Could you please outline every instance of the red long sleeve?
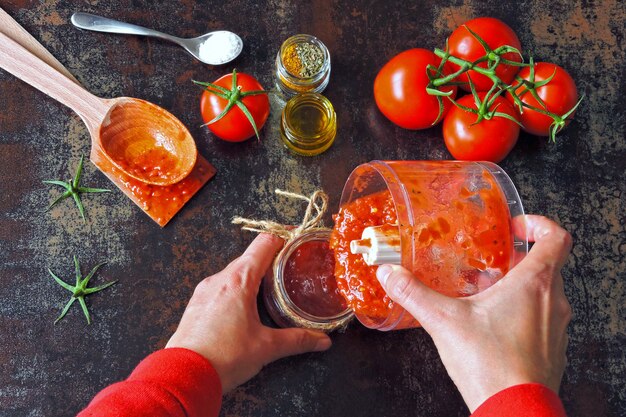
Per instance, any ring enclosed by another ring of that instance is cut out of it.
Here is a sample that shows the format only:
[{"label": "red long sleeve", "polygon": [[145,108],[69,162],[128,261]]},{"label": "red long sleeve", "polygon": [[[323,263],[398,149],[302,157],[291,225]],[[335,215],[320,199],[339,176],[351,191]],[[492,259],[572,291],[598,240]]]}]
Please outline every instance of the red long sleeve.
[{"label": "red long sleeve", "polygon": [[190,350],[179,348],[168,348],[156,352],[148,356],[136,367],[127,380],[109,386],[96,395],[87,408],[77,415],[79,417],[143,417],[217,417],[221,406],[222,389],[219,377],[209,362],[202,356]]},{"label": "red long sleeve", "polygon": [[[217,417],[221,406],[221,384],[218,375],[209,362],[202,356],[190,350],[178,348],[159,350],[146,358],[135,368],[127,380],[109,386],[96,395],[87,408],[80,413],[77,417]],[[561,401],[553,391],[543,385],[531,383],[519,385],[506,389],[488,398],[470,417],[566,417]]]},{"label": "red long sleeve", "polygon": [[488,399],[470,416],[473,417],[499,417],[503,416],[510,417],[566,417],[565,411],[559,398],[552,390],[541,384],[532,383],[514,386],[501,391]]}]

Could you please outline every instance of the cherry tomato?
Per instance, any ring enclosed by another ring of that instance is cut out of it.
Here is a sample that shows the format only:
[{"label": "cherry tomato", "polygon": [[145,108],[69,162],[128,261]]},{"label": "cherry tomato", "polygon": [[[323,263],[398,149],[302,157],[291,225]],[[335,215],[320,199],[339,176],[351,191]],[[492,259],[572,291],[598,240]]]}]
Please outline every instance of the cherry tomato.
[{"label": "cherry tomato", "polygon": [[[459,160],[484,161],[498,162],[505,158],[517,142],[520,128],[516,123],[504,117],[494,116],[489,120],[484,119],[475,125],[478,115],[454,106],[445,118],[443,124],[443,133],[445,144],[454,158]],[[501,96],[498,96],[488,111],[491,111],[497,107],[496,111],[507,114],[519,121],[519,116],[514,106]],[[477,109],[474,98],[471,94],[458,99],[457,103],[472,109]],[[486,93],[478,93],[479,98],[483,100]]]},{"label": "cherry tomato", "polygon": [[[448,47],[451,55],[472,62],[480,58],[486,54],[484,47],[464,26],[468,27],[474,32],[493,50],[503,45],[509,45],[521,51],[521,44],[515,32],[503,22],[498,19],[489,17],[482,17],[470,20],[453,31],[448,40]],[[494,83],[486,76],[471,70],[458,76],[459,81],[468,83],[468,75],[474,84],[477,91],[488,91]],[[499,64],[496,70],[496,74],[505,84],[511,84],[520,67],[503,64]],[[518,54],[509,52],[501,57],[511,61],[521,62],[521,58]],[[452,71],[456,71],[461,67],[451,62]],[[488,68],[488,62],[479,63],[479,67]],[[460,87],[470,92],[469,83]]]},{"label": "cherry tomato", "polygon": [[[543,102],[545,107],[537,101],[529,91],[521,85],[516,91],[523,103],[538,108],[543,109],[561,116],[565,114],[575,106],[578,100],[578,96],[575,83],[571,76],[561,67],[551,63],[540,62],[534,64],[534,79],[531,79],[531,72],[530,67],[523,67],[518,75],[521,79],[536,83],[548,79],[554,74],[553,78],[546,84],[536,88],[536,92]],[[552,118],[546,115],[524,107],[521,116],[522,127],[525,132],[540,136],[549,136],[551,126],[553,122]],[[565,121],[565,125],[569,124],[573,116],[573,112]],[[507,97],[511,103],[515,103],[510,93]]]},{"label": "cherry tomato", "polygon": [[[403,128],[417,130],[431,127],[436,120],[439,112],[439,106],[437,97],[427,93],[426,88],[429,83],[427,71],[427,65],[439,66],[440,60],[433,52],[425,49],[415,48],[400,53],[387,62],[379,72],[374,83],[374,95],[377,106],[384,115],[395,124]],[[452,91],[452,99],[456,96],[456,86],[448,86],[440,89],[445,92]],[[444,108],[443,117],[452,106],[448,99],[443,99]],[[448,68],[444,66],[444,73],[449,74]]]},{"label": "cherry tomato", "polygon": [[[241,142],[255,135],[253,126],[241,109],[235,104],[226,115],[217,121],[207,126],[214,134],[225,141],[236,142]],[[270,113],[270,106],[267,94],[259,94],[246,96],[239,100],[247,107],[259,131],[265,123]],[[229,101],[205,89],[201,98],[200,106],[203,119],[206,124],[222,113]],[[264,89],[254,76],[243,73],[236,73],[237,86],[241,87],[242,93]],[[231,91],[233,83],[233,74],[227,74],[216,80],[213,84]]]}]

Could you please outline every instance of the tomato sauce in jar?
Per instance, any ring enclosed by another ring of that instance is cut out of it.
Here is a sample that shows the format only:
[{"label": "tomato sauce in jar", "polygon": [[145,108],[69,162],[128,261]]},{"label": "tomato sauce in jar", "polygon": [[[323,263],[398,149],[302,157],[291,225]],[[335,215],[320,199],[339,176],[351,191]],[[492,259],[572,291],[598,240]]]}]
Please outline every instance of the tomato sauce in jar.
[{"label": "tomato sauce in jar", "polygon": [[329,332],[346,326],[355,314],[348,308],[345,300],[340,293],[335,278],[335,263],[334,254],[329,245],[330,231],[326,229],[314,229],[303,233],[287,243],[277,256],[271,269],[265,277],[263,285],[263,299],[268,312],[275,323],[282,327],[304,327]]},{"label": "tomato sauce in jar", "polygon": [[287,294],[293,303],[306,313],[319,317],[333,317],[346,309],[346,303],[338,290],[335,278],[335,262],[334,255],[327,241],[308,241],[297,247],[289,257],[283,274],[284,284]]}]

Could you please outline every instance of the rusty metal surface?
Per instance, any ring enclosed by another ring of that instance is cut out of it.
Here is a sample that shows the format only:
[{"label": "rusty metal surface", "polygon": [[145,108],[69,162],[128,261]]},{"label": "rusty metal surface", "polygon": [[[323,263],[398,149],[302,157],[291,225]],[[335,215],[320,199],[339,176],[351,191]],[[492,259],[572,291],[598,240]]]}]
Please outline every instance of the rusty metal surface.
[{"label": "rusty metal surface", "polygon": [[[355,165],[374,159],[448,159],[439,128],[413,133],[392,126],[376,109],[370,87],[379,68],[396,52],[416,46],[431,48],[441,45],[451,30],[466,19],[488,14],[503,19],[516,30],[525,49],[544,60],[552,60],[568,69],[587,96],[571,126],[553,144],[525,134],[502,165],[517,185],[528,212],[543,213],[561,222],[575,237],[574,251],[564,271],[566,289],[575,313],[570,329],[569,364],[560,392],[569,416],[626,416],[626,314],[625,301],[626,257],[625,68],[626,5],[618,0],[595,2],[530,2],[505,4],[494,0],[415,3],[379,1],[305,3],[285,0],[212,2],[90,1],[6,1],[1,6],[49,49],[90,90],[101,97],[132,96],[149,100],[171,111],[189,127],[202,153],[219,172],[163,230],[118,191],[106,196],[86,195],[87,224],[82,223],[74,206],[67,200],[46,214],[43,209],[59,191],[43,185],[42,179],[66,179],[73,173],[80,155],[89,153],[89,136],[77,115],[4,72],[0,76],[0,416],[71,416],[84,407],[98,390],[126,376],[143,356],[163,346],[173,331],[196,282],[225,266],[252,238],[228,223],[235,213],[297,222],[298,207],[290,204],[279,212],[273,192],[276,187],[306,193],[321,185],[330,195],[332,207],[337,208],[343,181]],[[344,334],[336,334],[330,352],[286,359],[265,368],[260,375],[224,398],[223,416],[463,416],[469,414],[441,364],[430,338],[420,329],[380,334],[353,323]],[[282,40],[297,32],[318,35],[332,52],[332,75],[326,94],[336,107],[339,129],[336,144],[320,157],[305,158],[292,155],[278,142],[281,102],[275,98],[260,143],[229,144],[217,140],[201,127],[198,105],[200,92],[189,80],[213,80],[234,68],[255,74],[268,89],[273,83],[274,56]],[[68,23],[73,11],[93,12],[189,37],[224,27],[240,34],[245,44],[241,58],[221,69],[196,62],[179,47],[152,39],[81,32]],[[84,268],[108,259],[95,284],[118,278],[120,283],[88,300],[95,321],[89,327],[77,307],[59,324],[53,325],[67,294],[46,273],[47,266],[68,280],[72,277],[71,256],[77,254]],[[95,187],[112,186],[90,163],[84,171],[83,184]]]}]

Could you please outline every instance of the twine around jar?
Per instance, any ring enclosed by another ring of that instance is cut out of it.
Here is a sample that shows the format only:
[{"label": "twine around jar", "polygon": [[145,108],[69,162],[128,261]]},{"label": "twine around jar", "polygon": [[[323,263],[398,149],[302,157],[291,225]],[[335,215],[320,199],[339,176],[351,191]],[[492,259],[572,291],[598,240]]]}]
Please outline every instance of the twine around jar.
[{"label": "twine around jar", "polygon": [[285,240],[286,244],[274,261],[272,268],[273,273],[265,277],[265,285],[268,290],[273,304],[273,309],[293,326],[318,330],[328,332],[339,329],[345,328],[354,315],[351,311],[346,315],[346,311],[332,317],[316,317],[300,309],[289,297],[277,276],[278,265],[282,255],[290,247],[289,243],[303,234],[314,231],[330,231],[331,229],[323,227],[322,221],[328,207],[328,195],[319,189],[309,197],[299,194],[276,189],[274,193],[287,197],[304,201],[308,203],[304,216],[299,226],[295,227],[267,220],[258,220],[239,217],[233,218],[232,223],[243,225],[242,229],[254,232],[272,234]]},{"label": "twine around jar", "polygon": [[237,216],[233,218],[232,223],[243,225],[241,229],[258,233],[268,233],[280,237],[288,242],[305,232],[312,230],[331,230],[322,226],[324,216],[328,207],[328,195],[321,190],[317,190],[309,197],[299,194],[276,189],[275,193],[283,196],[308,202],[305,214],[299,226],[295,227],[268,220],[256,220]]}]

